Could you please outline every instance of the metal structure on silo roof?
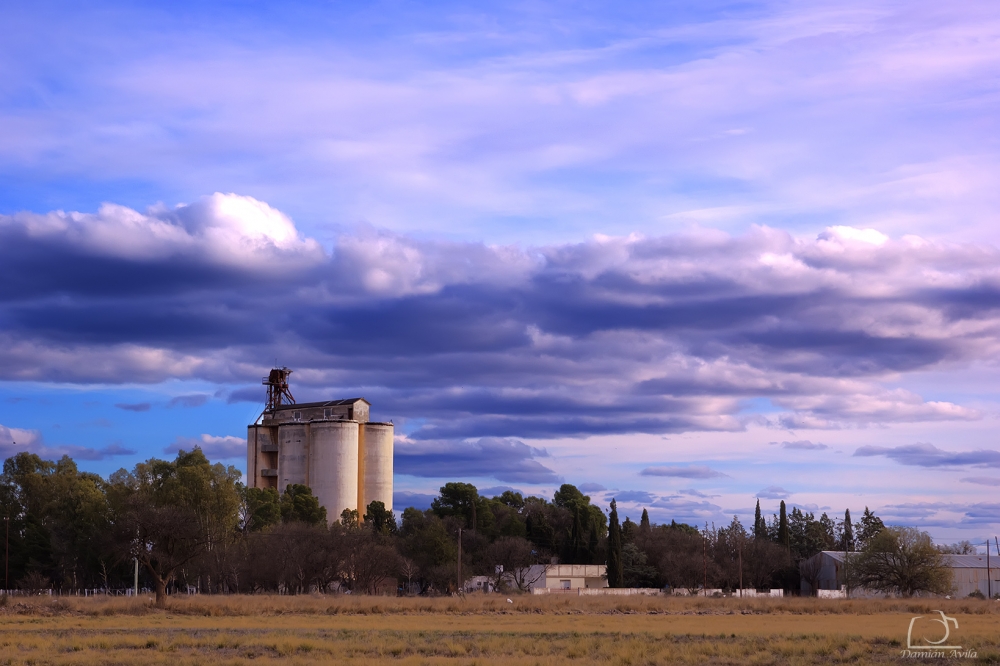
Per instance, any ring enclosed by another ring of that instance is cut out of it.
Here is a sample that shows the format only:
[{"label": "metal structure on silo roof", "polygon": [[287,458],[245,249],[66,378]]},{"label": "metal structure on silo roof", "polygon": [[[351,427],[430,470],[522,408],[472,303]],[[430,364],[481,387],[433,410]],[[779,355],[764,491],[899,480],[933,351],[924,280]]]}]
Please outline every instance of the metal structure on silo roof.
[{"label": "metal structure on silo roof", "polygon": [[296,404],[289,389],[288,378],[292,371],[285,367],[273,369],[262,383],[268,387],[266,408],[256,422],[247,427],[247,487],[273,488],[281,492],[294,483],[309,486],[327,511],[328,522],[338,520],[345,509],[357,511],[360,518],[372,501],[382,501],[387,509],[392,509],[394,424],[370,421],[370,403],[363,398],[356,398]]}]

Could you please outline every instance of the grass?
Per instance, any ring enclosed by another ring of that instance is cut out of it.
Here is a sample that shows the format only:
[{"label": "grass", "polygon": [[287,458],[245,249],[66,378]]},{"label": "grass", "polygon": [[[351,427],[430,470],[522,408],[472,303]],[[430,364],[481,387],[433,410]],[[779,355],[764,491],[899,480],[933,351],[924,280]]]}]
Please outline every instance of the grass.
[{"label": "grass", "polygon": [[156,610],[148,599],[19,598],[0,608],[0,664],[240,664],[244,663],[289,664],[347,663],[358,664],[622,664],[858,664],[899,662],[910,617],[939,609],[958,619],[959,629],[952,636],[979,656],[964,663],[1000,663],[1000,603],[974,600],[902,600],[732,599],[553,597],[495,597],[471,596],[464,599],[293,596],[172,597],[166,610]]}]

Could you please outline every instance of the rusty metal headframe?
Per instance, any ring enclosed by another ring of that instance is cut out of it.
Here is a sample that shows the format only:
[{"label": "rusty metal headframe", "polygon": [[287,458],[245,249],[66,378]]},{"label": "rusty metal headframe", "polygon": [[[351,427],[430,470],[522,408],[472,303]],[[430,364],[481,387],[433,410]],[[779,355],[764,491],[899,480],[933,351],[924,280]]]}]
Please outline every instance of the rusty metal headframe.
[{"label": "rusty metal headframe", "polygon": [[268,377],[262,379],[262,384],[267,386],[267,403],[264,411],[273,411],[282,404],[295,404],[295,400],[289,390],[288,377],[293,371],[285,367],[271,369]]}]

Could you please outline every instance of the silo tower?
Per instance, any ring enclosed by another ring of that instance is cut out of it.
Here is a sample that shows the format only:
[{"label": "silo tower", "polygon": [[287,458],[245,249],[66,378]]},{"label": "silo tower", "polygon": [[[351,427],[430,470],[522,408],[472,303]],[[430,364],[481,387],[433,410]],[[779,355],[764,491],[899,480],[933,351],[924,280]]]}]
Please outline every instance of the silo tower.
[{"label": "silo tower", "polygon": [[265,409],[258,421],[248,426],[247,453],[247,483],[249,487],[273,488],[282,493],[291,483],[308,485],[327,510],[328,521],[337,521],[344,509],[357,510],[362,516],[371,501],[382,501],[388,510],[392,510],[394,429],[393,423],[370,422],[370,404],[364,397],[298,404],[290,392],[288,379],[292,370],[282,367],[273,369],[262,382],[267,388],[267,401]]}]

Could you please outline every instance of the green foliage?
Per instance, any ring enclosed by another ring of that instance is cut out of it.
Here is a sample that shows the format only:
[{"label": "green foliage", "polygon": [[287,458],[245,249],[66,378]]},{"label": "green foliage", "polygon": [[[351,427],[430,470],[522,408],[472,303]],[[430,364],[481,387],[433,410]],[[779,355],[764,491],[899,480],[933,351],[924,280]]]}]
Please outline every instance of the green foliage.
[{"label": "green foliage", "polygon": [[935,548],[929,535],[914,528],[902,527],[889,527],[884,529],[868,540],[863,550],[849,559],[853,585],[886,592],[896,593],[908,596],[920,591],[945,594],[951,591],[952,581],[951,570],[946,566],[939,550]]},{"label": "green foliage", "polygon": [[397,526],[395,517],[392,511],[387,510],[383,502],[375,500],[368,505],[364,519],[365,525],[369,527],[376,533],[386,535],[394,535],[397,531]]},{"label": "green foliage", "polygon": [[318,525],[326,521],[327,514],[326,509],[319,504],[318,498],[314,495],[309,487],[301,484],[289,484],[282,496],[280,502],[281,521],[285,523],[296,522],[302,522],[308,525]]},{"label": "green foliage", "polygon": [[281,508],[280,497],[276,489],[270,488],[248,488],[240,484],[239,489],[242,501],[241,512],[241,529],[244,533],[260,531],[281,521]]},{"label": "green foliage", "polygon": [[789,526],[785,503],[783,499],[780,503],[778,528],[777,533],[777,542],[781,545],[787,548],[790,548],[790,535]]},{"label": "green foliage", "polygon": [[608,550],[606,570],[609,587],[617,588],[622,587],[624,582],[623,559],[623,543],[621,529],[619,522],[616,502],[613,498],[610,505]]},{"label": "green foliage", "polygon": [[864,550],[874,537],[881,533],[885,526],[880,518],[879,518],[866,506],[861,520],[855,526],[856,550]]},{"label": "green foliage", "polygon": [[640,520],[640,533],[648,535],[651,529],[649,516],[646,508],[643,508]]}]

